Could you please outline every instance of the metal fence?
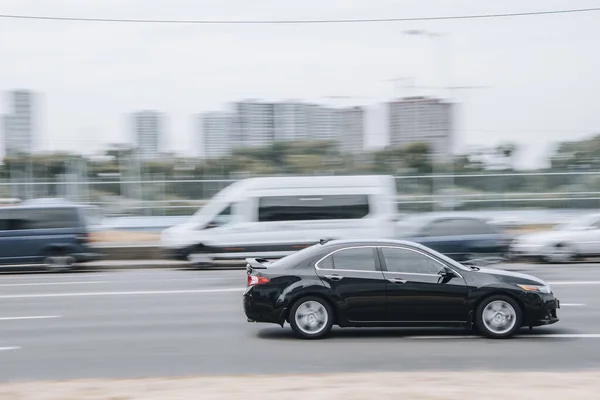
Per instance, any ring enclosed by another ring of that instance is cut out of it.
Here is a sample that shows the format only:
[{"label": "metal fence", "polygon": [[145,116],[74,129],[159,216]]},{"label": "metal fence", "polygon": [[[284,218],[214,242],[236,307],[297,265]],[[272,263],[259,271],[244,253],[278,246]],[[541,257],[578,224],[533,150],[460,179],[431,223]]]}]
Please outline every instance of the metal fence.
[{"label": "metal fence", "polygon": [[[485,174],[396,176],[397,194],[396,202],[400,211],[515,209],[522,208],[584,209],[600,208],[600,171],[566,172],[491,173]],[[236,180],[212,177],[203,179],[167,179],[159,175],[149,175],[140,180],[117,180],[113,177],[96,178],[85,181],[77,181],[66,176],[54,181],[0,182],[0,197],[22,198],[61,197],[82,203],[100,206],[109,214],[154,215],[186,215],[192,213],[214,195]]]}]

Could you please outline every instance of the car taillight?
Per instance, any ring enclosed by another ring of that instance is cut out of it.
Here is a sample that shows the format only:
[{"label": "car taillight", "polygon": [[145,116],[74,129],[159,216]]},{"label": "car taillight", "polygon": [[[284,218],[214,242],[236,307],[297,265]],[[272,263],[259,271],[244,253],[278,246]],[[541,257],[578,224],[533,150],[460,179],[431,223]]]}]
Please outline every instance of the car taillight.
[{"label": "car taillight", "polygon": [[249,275],[247,281],[247,286],[254,286],[264,284],[269,282],[269,279],[265,277],[261,276],[255,276]]}]

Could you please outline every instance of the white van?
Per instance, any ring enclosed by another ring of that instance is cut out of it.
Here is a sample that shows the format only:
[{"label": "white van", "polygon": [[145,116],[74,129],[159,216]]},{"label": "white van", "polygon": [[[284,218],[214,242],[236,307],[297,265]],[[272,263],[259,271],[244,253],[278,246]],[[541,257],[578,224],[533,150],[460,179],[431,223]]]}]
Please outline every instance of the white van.
[{"label": "white van", "polygon": [[392,238],[394,233],[394,221],[397,214],[394,199],[396,194],[395,181],[392,176],[312,176],[308,177],[279,177],[253,178],[237,181],[221,191],[205,206],[184,223],[174,226],[163,231],[161,238],[162,247],[172,258],[197,262],[209,262],[216,259],[240,259],[248,257],[278,258],[318,242],[321,238],[334,239],[367,238]]}]

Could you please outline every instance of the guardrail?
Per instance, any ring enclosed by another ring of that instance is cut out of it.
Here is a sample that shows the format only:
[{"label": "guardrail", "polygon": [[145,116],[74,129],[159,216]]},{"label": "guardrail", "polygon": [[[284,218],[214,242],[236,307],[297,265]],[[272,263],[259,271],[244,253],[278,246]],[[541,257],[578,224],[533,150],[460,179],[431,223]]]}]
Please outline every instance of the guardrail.
[{"label": "guardrail", "polygon": [[[398,196],[396,202],[400,211],[428,211],[438,209],[463,210],[482,209],[545,207],[558,209],[591,208],[600,208],[600,171],[569,171],[565,172],[526,172],[453,175],[447,174],[396,176]],[[25,198],[40,197],[64,197],[79,202],[134,215],[190,215],[216,193],[237,179],[165,179],[155,175],[141,180],[117,180],[105,178],[97,178],[84,181],[58,181],[0,182],[0,196]]]}]

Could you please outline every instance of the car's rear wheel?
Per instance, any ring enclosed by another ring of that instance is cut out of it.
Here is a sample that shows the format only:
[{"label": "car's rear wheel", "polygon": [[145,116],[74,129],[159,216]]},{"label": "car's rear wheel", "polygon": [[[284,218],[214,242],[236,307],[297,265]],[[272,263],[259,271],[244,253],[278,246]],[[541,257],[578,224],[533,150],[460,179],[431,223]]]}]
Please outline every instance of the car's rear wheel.
[{"label": "car's rear wheel", "polygon": [[333,311],[328,303],[319,297],[309,296],[300,299],[295,303],[290,311],[289,321],[292,328],[297,335],[305,339],[315,339],[322,338],[330,332],[333,324]]},{"label": "car's rear wheel", "polygon": [[476,313],[476,323],[479,332],[487,337],[498,339],[511,337],[517,332],[521,325],[522,317],[522,311],[520,306],[511,298],[503,295],[488,297],[478,307]]},{"label": "car's rear wheel", "polygon": [[46,270],[50,272],[64,272],[73,270],[76,266],[76,259],[70,254],[66,251],[54,250],[49,252],[45,255],[43,263]]}]

